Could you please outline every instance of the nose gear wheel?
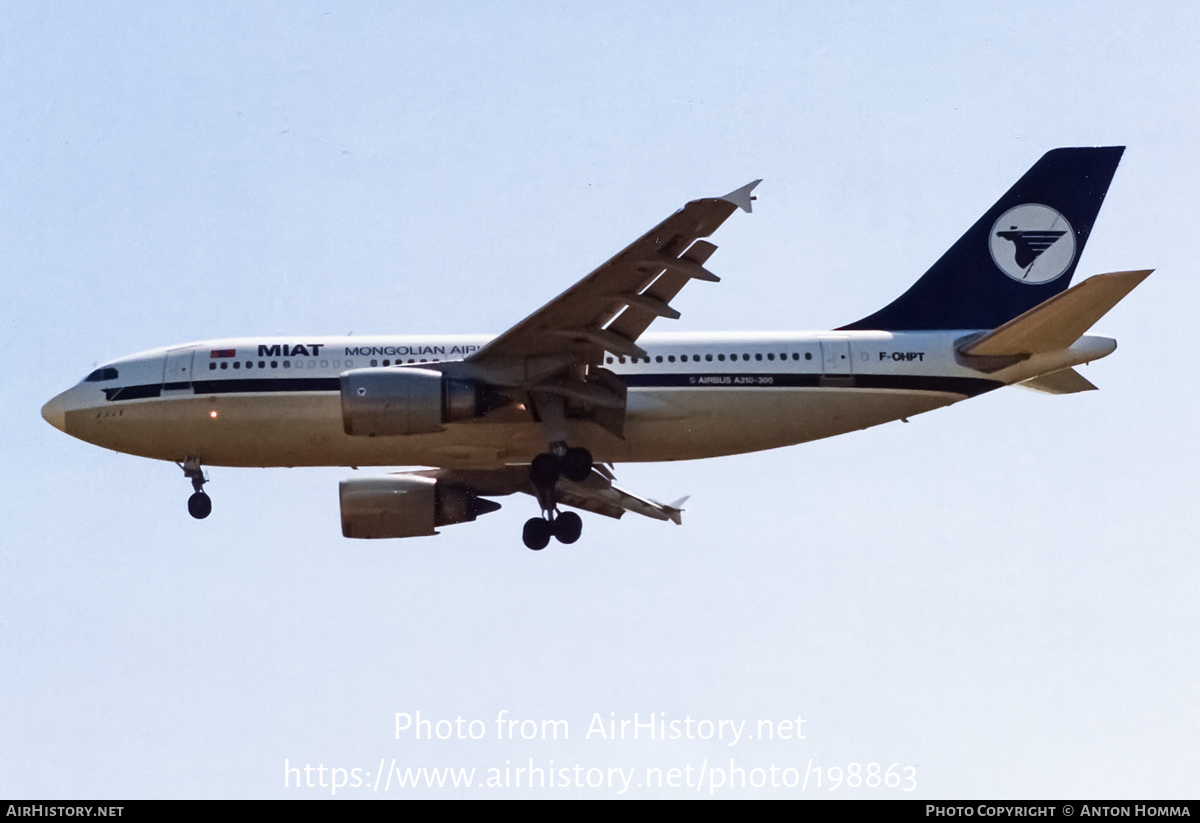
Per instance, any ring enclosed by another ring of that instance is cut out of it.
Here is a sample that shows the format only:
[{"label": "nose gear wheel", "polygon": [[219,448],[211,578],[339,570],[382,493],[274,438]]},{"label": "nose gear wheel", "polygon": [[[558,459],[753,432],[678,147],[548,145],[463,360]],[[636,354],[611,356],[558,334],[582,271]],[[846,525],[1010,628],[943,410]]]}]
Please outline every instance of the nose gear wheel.
[{"label": "nose gear wheel", "polygon": [[189,514],[196,519],[203,519],[209,516],[212,510],[212,502],[208,495],[203,491],[203,486],[209,481],[203,472],[199,458],[190,456],[181,464],[177,463],[183,471],[186,478],[190,479],[194,490],[193,494],[189,497],[187,505]]}]

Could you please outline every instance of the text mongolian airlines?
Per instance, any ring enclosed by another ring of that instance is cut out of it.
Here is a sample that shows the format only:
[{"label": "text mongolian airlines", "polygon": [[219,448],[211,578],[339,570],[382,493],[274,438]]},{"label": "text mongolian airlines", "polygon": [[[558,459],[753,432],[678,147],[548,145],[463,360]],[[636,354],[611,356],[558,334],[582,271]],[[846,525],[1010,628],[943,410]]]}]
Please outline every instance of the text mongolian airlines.
[{"label": "text mongolian airlines", "polygon": [[74,437],[115,450],[178,463],[194,487],[187,509],[199,519],[212,511],[202,466],[404,465],[427,469],[348,479],[339,484],[342,528],[348,538],[427,536],[500,507],[489,498],[524,492],[536,498],[542,513],[525,523],[523,540],[531,550],[579,539],[583,521],[565,506],[619,518],[627,511],[680,523],[682,500],[667,505],[615,486],[613,463],[694,459],[787,446],[901,419],[1016,383],[1053,394],[1096,388],[1072,368],[1113,352],[1116,341],[1084,333],[1151,272],[1104,273],[1068,288],[1123,151],[1122,147],[1058,149],[1046,154],[902,296],[862,320],[825,332],[686,334],[645,334],[653,320],[680,317],[669,301],[691,280],[718,281],[704,265],[717,247],[706,240],[738,207],[750,213],[756,181],[725,196],[692,201],[566,291],[499,336],[229,338],[155,350],[109,362],[43,406],[45,420]]}]

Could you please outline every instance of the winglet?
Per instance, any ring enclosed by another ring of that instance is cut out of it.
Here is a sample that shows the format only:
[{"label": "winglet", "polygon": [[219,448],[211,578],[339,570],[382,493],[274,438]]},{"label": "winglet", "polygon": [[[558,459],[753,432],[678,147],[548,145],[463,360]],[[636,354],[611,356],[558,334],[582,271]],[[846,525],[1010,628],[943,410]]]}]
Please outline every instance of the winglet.
[{"label": "winglet", "polygon": [[677,525],[681,525],[682,521],[681,514],[682,516],[683,506],[690,497],[690,495],[681,498],[668,505],[663,507],[670,520]]},{"label": "winglet", "polygon": [[723,200],[731,203],[748,213],[752,213],[752,202],[755,198],[750,195],[754,189],[762,180],[758,179],[724,196],[717,199]]}]

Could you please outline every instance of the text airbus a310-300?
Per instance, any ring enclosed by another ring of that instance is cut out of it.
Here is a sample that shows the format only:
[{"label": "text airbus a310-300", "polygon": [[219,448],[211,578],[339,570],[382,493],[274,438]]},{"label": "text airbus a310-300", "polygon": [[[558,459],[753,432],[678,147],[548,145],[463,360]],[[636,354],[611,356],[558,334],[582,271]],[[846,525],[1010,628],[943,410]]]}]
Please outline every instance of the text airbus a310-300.
[{"label": "text airbus a310-300", "polygon": [[203,466],[426,466],[418,470],[343,480],[340,486],[342,533],[349,538],[425,536],[499,508],[492,498],[523,492],[535,498],[542,514],[525,523],[523,540],[531,550],[579,539],[583,521],[571,508],[619,518],[627,511],[679,524],[682,500],[667,505],[617,487],[612,467],[619,462],[689,460],[782,447],[899,420],[1015,383],[1055,394],[1096,388],[1072,368],[1112,353],[1116,341],[1085,332],[1151,272],[1143,270],[1102,274],[1068,287],[1123,151],[1122,147],[1059,148],[1046,154],[903,295],[864,319],[824,332],[686,334],[646,334],[653,321],[680,317],[670,302],[691,280],[717,281],[705,264],[717,248],[706,239],[739,207],[749,213],[757,181],[722,197],[692,201],[543,307],[498,336],[308,337],[222,339],[153,350],[109,362],[46,404],[41,413],[55,428],[98,446],[179,464],[194,487],[187,509],[199,519],[211,513]]}]

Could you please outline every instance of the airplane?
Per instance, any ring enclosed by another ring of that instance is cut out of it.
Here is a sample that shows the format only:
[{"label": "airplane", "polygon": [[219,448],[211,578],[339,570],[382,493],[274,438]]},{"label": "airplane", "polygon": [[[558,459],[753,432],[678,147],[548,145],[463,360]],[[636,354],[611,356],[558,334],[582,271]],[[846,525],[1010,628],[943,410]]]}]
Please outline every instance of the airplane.
[{"label": "airplane", "polygon": [[783,447],[903,419],[1013,384],[1059,395],[1097,388],[1073,368],[1114,352],[1115,340],[1084,334],[1152,270],[1103,273],[1068,287],[1125,147],[1058,148],[1045,154],[907,291],[875,313],[831,331],[779,333],[645,333],[654,320],[681,316],[669,302],[692,280],[717,282],[705,264],[717,248],[708,239],[738,208],[750,213],[757,180],[722,197],[693,200],[547,304],[498,336],[258,337],[213,340],[157,349],[108,362],[45,404],[41,414],[51,425],[76,438],[121,452],[177,463],[193,487],[187,510],[199,520],[212,512],[204,467],[405,466],[424,468],[342,480],[339,489],[342,532],[348,539],[427,536],[500,508],[492,498],[523,492],[535,497],[542,514],[525,522],[522,542],[532,550],[579,540],[583,519],[568,507],[617,518],[628,512],[680,524],[684,499],[666,505],[615,485],[614,463],[689,460]]}]

